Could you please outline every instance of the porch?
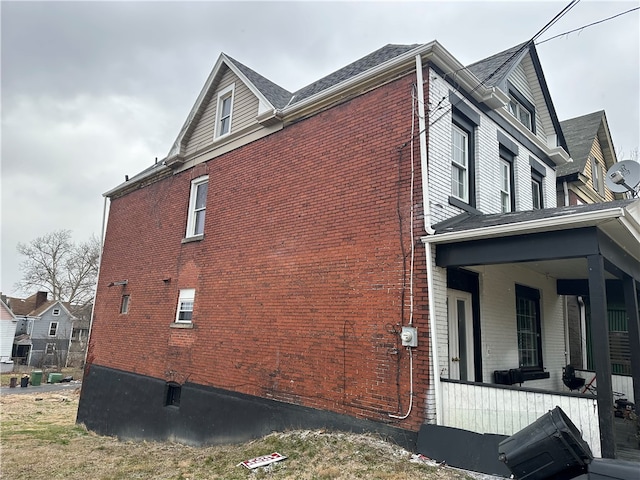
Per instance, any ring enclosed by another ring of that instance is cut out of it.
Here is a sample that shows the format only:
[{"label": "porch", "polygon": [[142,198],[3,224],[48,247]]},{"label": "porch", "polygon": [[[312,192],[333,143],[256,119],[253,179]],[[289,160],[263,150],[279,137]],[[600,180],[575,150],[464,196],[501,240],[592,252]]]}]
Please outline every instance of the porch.
[{"label": "porch", "polygon": [[[489,435],[512,435],[558,405],[576,426],[596,457],[640,459],[638,445],[625,429],[630,422],[620,422],[614,415],[614,392],[623,391],[629,400],[640,398],[640,324],[638,309],[640,286],[640,201],[622,201],[603,204],[491,215],[463,215],[434,226],[436,234],[422,238],[435,260],[430,294],[434,372],[432,422],[439,426],[485,435],[483,442],[496,442]],[[590,330],[594,370],[586,383],[598,373],[599,384],[596,394],[568,389],[563,383],[562,369],[571,363],[570,344],[574,341],[567,322],[566,295],[580,295],[589,299]],[[621,378],[612,372],[607,315],[608,288],[611,281],[622,292],[629,326],[631,377]]]},{"label": "porch", "polygon": [[[594,395],[568,392],[551,392],[538,389],[513,386],[487,384],[446,379],[441,379],[442,409],[441,425],[481,433],[489,433],[509,436],[529,425],[553,408],[559,406],[567,415],[581,433],[583,438],[589,445],[594,456],[601,457],[599,418],[598,417],[598,400]],[[640,440],[637,420],[629,417],[615,417],[614,429],[617,458],[640,462]],[[611,382],[626,390],[631,382],[630,377],[617,376]]]}]

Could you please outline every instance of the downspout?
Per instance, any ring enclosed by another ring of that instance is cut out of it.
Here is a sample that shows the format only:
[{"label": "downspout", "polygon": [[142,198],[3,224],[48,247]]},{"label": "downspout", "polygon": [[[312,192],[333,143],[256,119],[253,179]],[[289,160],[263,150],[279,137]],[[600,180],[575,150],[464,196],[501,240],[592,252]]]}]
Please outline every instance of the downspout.
[{"label": "downspout", "polygon": [[564,200],[564,206],[568,206],[569,204],[569,197],[567,181],[565,179],[563,182]]},{"label": "downspout", "polygon": [[[424,228],[427,235],[431,235],[435,233],[431,225],[429,182],[427,140],[427,110],[424,98],[424,90],[423,69],[421,57],[418,53],[416,60],[417,91],[418,95],[419,139],[422,180],[424,219]],[[433,395],[435,406],[433,417],[436,424],[440,424],[440,418],[438,414],[441,410],[440,400],[441,396],[440,390],[438,354],[435,311],[435,299],[433,281],[433,266],[431,242],[425,242],[429,315],[430,345]]]},{"label": "downspout", "polygon": [[87,338],[87,344],[85,350],[85,355],[83,364],[86,368],[86,362],[87,360],[94,317],[95,306],[96,302],[97,290],[99,283],[101,264],[104,242],[105,232],[106,214],[108,197],[104,196],[103,209],[101,232],[100,241],[100,256],[98,262],[98,269],[95,287],[94,288],[93,302],[92,306],[89,330]]}]

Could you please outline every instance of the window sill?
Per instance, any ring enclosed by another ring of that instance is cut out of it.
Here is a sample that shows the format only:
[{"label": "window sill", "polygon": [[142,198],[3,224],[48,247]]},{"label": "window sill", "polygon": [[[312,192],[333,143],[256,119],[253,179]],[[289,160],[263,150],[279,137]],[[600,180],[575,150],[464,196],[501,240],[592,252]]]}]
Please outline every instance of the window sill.
[{"label": "window sill", "polygon": [[549,372],[541,371],[524,371],[523,369],[522,373],[524,382],[525,381],[544,379],[550,378],[550,374]]},{"label": "window sill", "polygon": [[194,327],[193,323],[181,322],[173,322],[170,324],[170,328],[183,329],[193,329]]},{"label": "window sill", "polygon": [[449,196],[448,200],[449,204],[473,214],[480,215],[482,214],[482,212],[461,200],[455,197],[451,196]]},{"label": "window sill", "polygon": [[201,235],[196,235],[188,237],[183,238],[181,241],[182,244],[190,243],[193,242],[200,241],[204,239],[204,234],[199,234]]}]

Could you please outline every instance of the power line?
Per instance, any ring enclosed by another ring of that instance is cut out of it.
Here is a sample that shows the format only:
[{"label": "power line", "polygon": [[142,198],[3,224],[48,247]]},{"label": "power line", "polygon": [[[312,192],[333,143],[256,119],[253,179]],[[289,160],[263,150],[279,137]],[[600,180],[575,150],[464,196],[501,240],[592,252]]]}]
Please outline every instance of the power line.
[{"label": "power line", "polygon": [[[509,64],[512,60],[519,55],[533,43],[534,43],[537,38],[543,34],[581,1],[579,0],[573,0],[567,5],[536,33],[531,39],[526,42],[515,52],[499,66],[487,77],[475,86],[469,93],[472,93],[494,76],[505,66]],[[430,123],[428,127],[432,126],[449,113],[449,111],[457,105],[463,99],[459,99],[455,104],[451,104],[448,109]]]},{"label": "power line", "polygon": [[562,36],[582,30],[587,28],[613,19],[632,12],[640,9],[640,7],[636,7],[631,9],[601,20],[594,22],[572,30],[565,32],[559,34],[536,43],[536,45],[539,45]]}]

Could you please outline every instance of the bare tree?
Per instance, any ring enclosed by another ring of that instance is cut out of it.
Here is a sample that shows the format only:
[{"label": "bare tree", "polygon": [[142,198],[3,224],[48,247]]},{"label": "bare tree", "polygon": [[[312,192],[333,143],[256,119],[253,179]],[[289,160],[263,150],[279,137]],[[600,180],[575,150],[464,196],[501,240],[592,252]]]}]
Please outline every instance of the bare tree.
[{"label": "bare tree", "polygon": [[87,241],[75,244],[71,238],[71,232],[67,230],[58,230],[36,238],[27,244],[19,243],[17,247],[17,252],[25,258],[19,267],[23,273],[23,278],[16,286],[26,292],[31,291],[35,288],[49,292],[54,300],[61,300],[76,305],[83,305],[92,301],[97,274],[100,251],[100,244],[97,238],[93,235]]}]

